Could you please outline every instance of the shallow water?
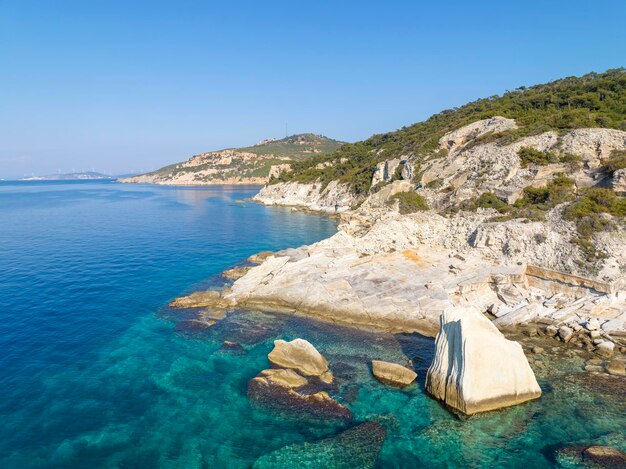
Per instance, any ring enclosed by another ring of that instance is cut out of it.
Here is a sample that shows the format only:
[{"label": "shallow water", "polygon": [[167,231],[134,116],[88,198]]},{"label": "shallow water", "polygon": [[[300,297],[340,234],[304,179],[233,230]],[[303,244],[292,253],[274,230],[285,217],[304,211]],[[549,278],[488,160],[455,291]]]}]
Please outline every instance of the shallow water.
[{"label": "shallow water", "polygon": [[[165,306],[170,299],[187,291],[222,283],[216,274],[257,251],[295,246],[324,238],[335,230],[334,220],[285,209],[238,202],[254,192],[254,188],[170,188],[99,183],[0,183],[1,246],[0,257],[0,342],[0,467],[250,467],[258,458],[286,446],[330,438],[360,422],[374,421],[383,425],[388,433],[375,465],[382,467],[552,467],[554,448],[568,444],[604,442],[624,447],[623,435],[626,412],[622,396],[612,388],[600,393],[581,371],[582,360],[573,356],[557,363],[546,359],[547,367],[537,373],[545,396],[531,403],[461,421],[423,393],[423,380],[433,352],[433,340],[416,335],[395,335],[354,330],[297,317],[236,311],[208,330],[190,331],[184,327],[185,312],[172,312]],[[354,412],[354,423],[323,421],[271,411],[248,401],[247,382],[268,364],[266,357],[275,338],[310,340],[328,359],[339,386],[331,393]],[[370,377],[369,362],[373,357],[402,363],[411,357],[419,374],[417,385],[401,390],[384,386]],[[221,346],[225,339],[243,344],[243,351],[228,351]],[[292,466],[302,465],[295,450]]]}]

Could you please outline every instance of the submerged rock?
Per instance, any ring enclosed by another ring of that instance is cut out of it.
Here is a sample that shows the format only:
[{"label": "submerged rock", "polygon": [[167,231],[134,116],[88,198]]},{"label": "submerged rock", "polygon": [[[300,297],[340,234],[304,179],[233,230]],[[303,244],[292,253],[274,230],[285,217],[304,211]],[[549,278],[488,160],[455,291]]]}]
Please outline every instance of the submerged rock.
[{"label": "submerged rock", "polygon": [[381,425],[374,422],[366,422],[343,432],[334,437],[328,438],[312,443],[293,444],[282,448],[259,458],[254,465],[254,469],[275,468],[331,468],[335,469],[368,468],[374,468],[381,447],[386,437],[386,429]]},{"label": "submerged rock", "polygon": [[170,307],[179,309],[188,308],[213,307],[225,307],[229,306],[229,302],[225,300],[220,291],[209,290],[211,291],[203,291],[195,292],[189,295],[177,298],[169,304]]},{"label": "submerged rock", "polygon": [[236,342],[226,340],[222,342],[222,347],[221,345],[220,351],[226,352],[237,353],[245,353],[245,351],[244,347],[240,344]]},{"label": "submerged rock", "polygon": [[606,370],[610,375],[621,376],[626,376],[626,367],[625,363],[618,360],[613,360],[609,362],[604,366]]},{"label": "submerged rock", "polygon": [[417,377],[417,373],[401,365],[377,360],[372,360],[372,371],[374,376],[380,381],[384,383],[403,387],[412,383]]},{"label": "submerged rock", "polygon": [[571,446],[559,449],[556,453],[556,458],[561,465],[590,468],[596,468],[619,469],[626,467],[626,454],[615,447],[603,445],[593,445],[591,446]]},{"label": "submerged rock", "polygon": [[260,264],[264,262],[267,258],[273,256],[275,253],[272,251],[263,251],[258,253],[257,253],[247,258],[247,262],[254,264]]},{"label": "submerged rock", "polygon": [[328,367],[328,363],[324,357],[320,354],[314,346],[304,339],[297,338],[289,342],[282,340],[276,340],[274,343],[275,346],[268,356],[269,361],[276,367],[295,369],[303,375],[308,376],[316,376],[325,383],[331,383],[333,379],[332,375]]},{"label": "submerged rock", "polygon": [[264,370],[248,383],[248,398],[268,407],[295,413],[304,413],[325,419],[352,419],[351,411],[331,397],[326,391],[306,392],[302,389],[309,384],[307,379],[292,370],[280,369]]},{"label": "submerged rock", "polygon": [[514,405],[537,398],[541,395],[541,390],[519,343],[506,339],[491,322],[478,311],[470,308],[452,308],[445,311],[440,317],[440,330],[435,343],[436,348],[434,360],[427,373],[426,382],[426,391],[453,409],[467,415]]},{"label": "submerged rock", "polygon": [[225,278],[233,280],[236,280],[244,276],[252,267],[250,266],[238,266],[224,271],[221,275]]},{"label": "submerged rock", "polygon": [[345,419],[352,419],[351,411],[331,397],[323,388],[332,382],[333,378],[328,368],[328,363],[312,344],[302,339],[295,339],[292,341],[276,340],[274,349],[268,355],[268,359],[276,368],[263,370],[248,383],[248,394],[249,398],[267,406],[292,412],[304,412],[310,415],[324,418]]},{"label": "submerged rock", "polygon": [[204,320],[192,319],[179,322],[176,326],[174,330],[181,332],[192,332],[203,331],[209,328],[214,325],[217,321],[209,320]]}]

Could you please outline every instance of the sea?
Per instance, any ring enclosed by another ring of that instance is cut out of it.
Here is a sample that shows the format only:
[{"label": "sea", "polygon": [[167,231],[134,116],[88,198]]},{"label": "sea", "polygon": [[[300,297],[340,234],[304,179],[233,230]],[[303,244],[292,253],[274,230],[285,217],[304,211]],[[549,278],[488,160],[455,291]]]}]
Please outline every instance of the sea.
[{"label": "sea", "polygon": [[[336,219],[281,207],[266,207],[250,201],[258,186],[175,187],[121,184],[113,181],[0,182],[0,468],[127,468],[372,467],[383,468],[442,467],[577,467],[557,456],[559,449],[570,445],[609,444],[625,449],[626,410],[623,384],[583,372],[584,362],[577,354],[550,348],[535,366],[543,397],[530,403],[469,418],[458,416],[424,393],[424,379],[435,347],[431,337],[354,329],[282,312],[234,310],[210,328],[189,327],[190,311],[171,310],[167,303],[182,294],[229,285],[220,273],[231,266],[244,265],[248,256],[263,250],[278,250],[312,243],[332,235],[337,229]],[[353,412],[352,421],[337,421],[264,407],[248,398],[248,381],[269,365],[267,358],[275,340],[298,338],[308,339],[328,360],[338,383],[329,393]],[[372,377],[370,367],[372,358],[404,363],[410,359],[418,374],[417,384],[401,389],[382,384]],[[239,347],[225,347],[224,341],[237,343]],[[374,421],[376,431],[362,424]]]}]

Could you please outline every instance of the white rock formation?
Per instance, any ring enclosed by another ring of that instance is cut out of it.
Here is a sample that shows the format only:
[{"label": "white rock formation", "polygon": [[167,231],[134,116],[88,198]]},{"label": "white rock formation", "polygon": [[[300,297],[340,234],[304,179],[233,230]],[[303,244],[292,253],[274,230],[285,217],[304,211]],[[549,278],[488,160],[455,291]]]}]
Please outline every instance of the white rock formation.
[{"label": "white rock formation", "polygon": [[333,377],[329,370],[327,361],[317,350],[311,343],[301,338],[297,338],[289,342],[282,340],[276,340],[274,343],[274,349],[269,353],[268,358],[271,363],[276,366],[282,368],[292,369],[297,371],[304,376],[317,376],[324,382],[332,383]]},{"label": "white rock formation", "polygon": [[330,213],[336,213],[343,212],[350,209],[357,201],[356,196],[350,192],[348,186],[333,181],[324,188],[320,182],[309,184],[294,182],[273,184],[265,186],[254,198],[255,201],[268,205],[279,205],[300,207],[312,210]]},{"label": "white rock formation", "polygon": [[372,373],[378,380],[384,383],[402,387],[405,387],[414,382],[417,377],[417,373],[399,364],[376,360],[372,360]]},{"label": "white rock formation", "polygon": [[373,174],[372,179],[371,186],[373,187],[382,182],[386,182],[392,179],[398,167],[401,163],[401,159],[393,159],[378,163]]},{"label": "white rock formation", "polygon": [[480,120],[460,128],[445,135],[439,141],[439,149],[445,149],[449,151],[454,151],[469,141],[482,136],[488,133],[496,133],[516,129],[517,127],[515,120],[497,116],[489,119]]},{"label": "white rock formation", "polygon": [[541,396],[541,390],[519,343],[506,339],[490,321],[474,308],[451,308],[442,313],[440,330],[437,336],[435,357],[427,373],[426,382],[426,391],[453,409],[468,415],[518,404]]},{"label": "white rock formation", "polygon": [[[237,281],[225,300],[245,305],[315,315],[330,320],[435,335],[441,314],[448,307],[474,305],[495,315],[498,327],[507,327],[529,321],[553,322],[558,327],[569,321],[599,317],[603,333],[625,337],[626,296],[617,293],[626,289],[626,225],[593,235],[592,242],[601,255],[592,263],[572,240],[577,236],[576,225],[562,217],[564,205],[553,208],[541,223],[524,220],[490,221],[497,213],[491,209],[446,213],[448,209],[487,191],[511,203],[522,195],[524,187],[545,185],[559,172],[566,172],[580,186],[593,185],[605,177],[596,168],[614,150],[626,150],[626,132],[607,129],[576,129],[560,135],[553,131],[526,137],[507,145],[474,142],[477,137],[516,129],[515,121],[496,116],[452,131],[440,139],[438,152],[426,157],[409,156],[404,163],[403,180],[392,182],[361,201],[346,186],[333,182],[323,189],[321,183],[301,184],[296,182],[266,186],[255,199],[263,203],[298,206],[331,213],[342,212],[338,235],[319,243],[275,255]],[[565,163],[522,168],[518,152],[523,146],[558,154],[571,153],[581,157],[583,165],[571,166]],[[394,212],[393,194],[416,190],[434,210],[402,216]],[[378,179],[382,180],[399,160],[381,161],[377,168]],[[552,301],[558,293],[563,301]],[[349,209],[361,202],[358,209]]]}]

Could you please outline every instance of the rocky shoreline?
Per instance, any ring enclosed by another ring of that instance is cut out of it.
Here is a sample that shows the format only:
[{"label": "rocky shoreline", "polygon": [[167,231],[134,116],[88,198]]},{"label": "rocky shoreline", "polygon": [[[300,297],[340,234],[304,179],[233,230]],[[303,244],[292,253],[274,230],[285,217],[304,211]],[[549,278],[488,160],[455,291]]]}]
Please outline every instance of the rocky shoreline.
[{"label": "rocky shoreline", "polygon": [[[563,171],[562,165],[531,172],[521,167],[517,150],[531,144],[544,152],[559,146],[582,156],[587,166],[576,178],[582,186],[595,184],[602,155],[615,148],[626,149],[626,132],[584,129],[561,136],[552,133],[530,137],[504,148],[487,143],[467,144],[501,128],[516,128],[510,120],[495,118],[459,129],[441,139],[448,155],[421,169],[421,181],[437,173],[451,189],[442,193],[414,183],[410,158],[403,162],[403,171],[409,179],[387,180],[401,162],[386,161],[376,174],[378,189],[360,201],[340,182],[306,184],[291,182],[265,186],[253,200],[270,205],[283,205],[342,217],[336,235],[311,245],[251,256],[246,265],[237,266],[222,274],[232,282],[220,291],[198,293],[173,301],[172,307],[207,308],[201,315],[211,328],[215,311],[254,310],[311,317],[331,323],[394,333],[416,333],[435,338],[435,355],[426,375],[425,391],[455,413],[468,416],[540,399],[543,391],[539,385],[559,360],[577,360],[576,374],[590,378],[589,393],[609,392],[619,396],[626,385],[626,232],[623,226],[595,235],[593,242],[602,256],[586,263],[580,249],[572,240],[577,227],[563,217],[564,205],[552,207],[541,220],[514,219],[496,220],[498,213],[493,207],[452,213],[448,209],[469,194],[477,195],[487,187],[493,192],[513,196],[529,183],[542,187]],[[249,383],[249,398],[266,405],[277,405],[328,418],[351,419],[350,409],[334,399],[332,379],[308,376],[270,360],[273,367],[262,371]],[[386,363],[370,356],[372,377],[387,385],[408,386],[415,378],[412,363]],[[404,214],[395,195],[418,192],[433,209]],[[619,459],[623,454],[600,449],[590,451],[596,456],[606,453]],[[604,389],[595,391],[593,382],[601,384]],[[483,173],[469,174],[478,166]]]}]

